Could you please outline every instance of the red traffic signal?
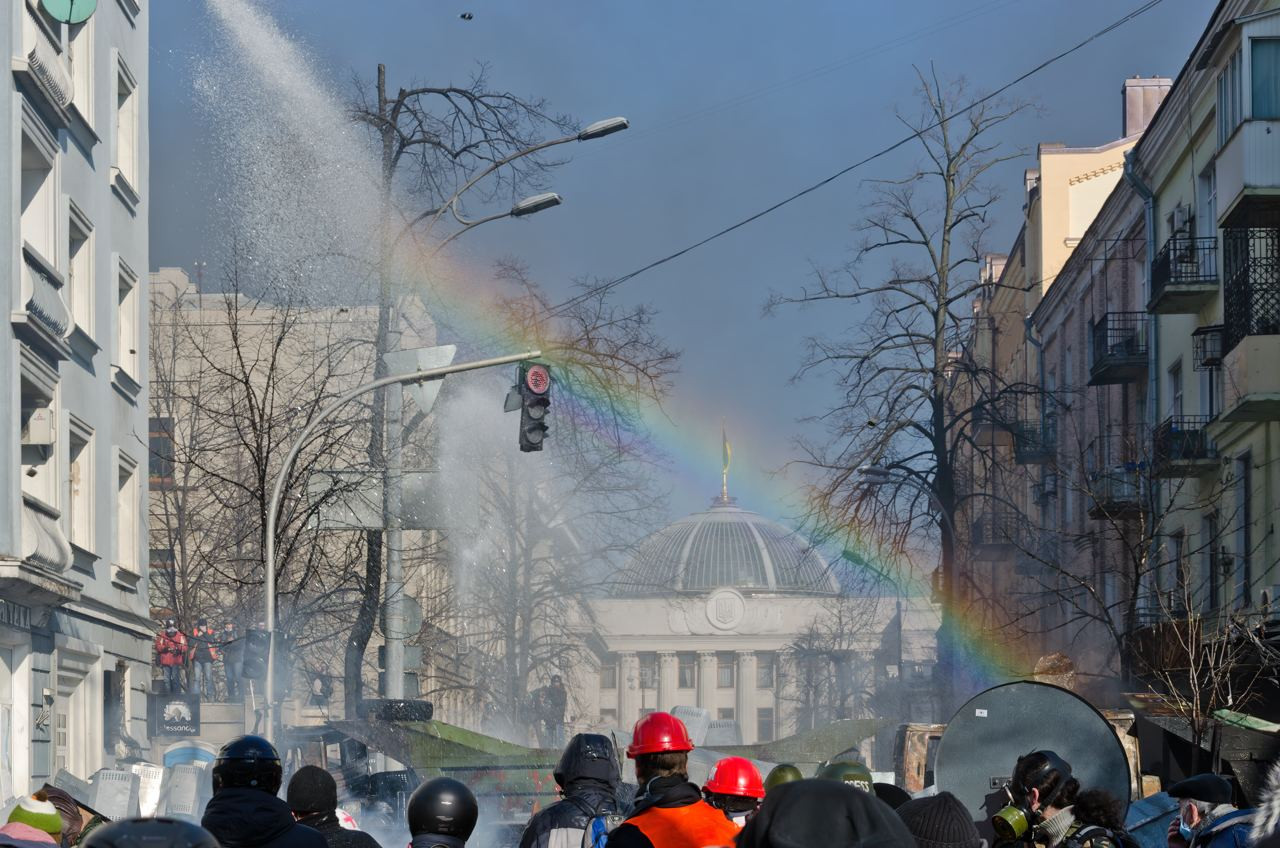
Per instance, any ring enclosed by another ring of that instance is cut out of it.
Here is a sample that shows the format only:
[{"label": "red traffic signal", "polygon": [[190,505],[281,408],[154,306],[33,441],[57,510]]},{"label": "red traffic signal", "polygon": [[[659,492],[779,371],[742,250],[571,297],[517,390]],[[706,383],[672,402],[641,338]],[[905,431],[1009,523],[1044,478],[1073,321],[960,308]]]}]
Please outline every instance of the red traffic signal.
[{"label": "red traffic signal", "polygon": [[549,390],[551,383],[550,373],[546,366],[539,364],[530,364],[525,372],[524,378],[525,384],[529,391],[540,395],[545,393]]}]

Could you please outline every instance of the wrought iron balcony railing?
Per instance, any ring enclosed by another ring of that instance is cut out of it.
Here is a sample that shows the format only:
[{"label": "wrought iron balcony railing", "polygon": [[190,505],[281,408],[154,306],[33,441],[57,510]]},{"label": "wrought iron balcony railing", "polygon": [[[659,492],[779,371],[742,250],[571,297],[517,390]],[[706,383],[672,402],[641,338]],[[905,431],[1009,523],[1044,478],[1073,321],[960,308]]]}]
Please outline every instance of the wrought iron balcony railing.
[{"label": "wrought iron balcony railing", "polygon": [[1217,253],[1218,241],[1216,236],[1202,237],[1175,235],[1169,239],[1156,255],[1151,270],[1152,293],[1148,306],[1149,311],[1160,314],[1195,313],[1218,293]]},{"label": "wrought iron balcony railing", "polygon": [[1218,454],[1216,446],[1206,431],[1206,427],[1212,419],[1208,416],[1177,416],[1168,418],[1155,429],[1152,438],[1152,461],[1154,475],[1161,477],[1174,477],[1191,476],[1212,471],[1217,466]]},{"label": "wrought iron balcony railing", "polygon": [[1127,383],[1137,381],[1145,374],[1148,354],[1147,325],[1147,314],[1143,312],[1109,312],[1103,314],[1098,320],[1090,322],[1090,385],[1105,385]]}]

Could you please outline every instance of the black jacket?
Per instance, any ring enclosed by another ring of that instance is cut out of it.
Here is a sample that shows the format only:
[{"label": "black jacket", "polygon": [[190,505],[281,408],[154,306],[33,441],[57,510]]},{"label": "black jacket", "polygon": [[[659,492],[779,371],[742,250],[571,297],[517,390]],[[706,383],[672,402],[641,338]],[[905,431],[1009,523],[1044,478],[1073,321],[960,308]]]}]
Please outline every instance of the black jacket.
[{"label": "black jacket", "polygon": [[317,813],[306,815],[299,819],[299,823],[315,830],[323,836],[329,848],[381,848],[378,842],[370,835],[362,831],[345,829],[340,825],[335,810],[325,813]]},{"label": "black jacket", "polygon": [[260,790],[248,788],[228,788],[216,793],[207,805],[201,825],[215,837],[223,848],[327,848],[325,838],[318,832],[295,821],[289,807],[285,801]]},{"label": "black jacket", "polygon": [[565,789],[564,799],[549,806],[534,815],[526,826],[521,839],[520,848],[549,848],[553,842],[558,846],[566,842],[580,846],[583,834],[591,821],[596,815],[610,813],[624,813],[625,809],[616,796],[616,789],[601,781],[586,779],[572,782]]},{"label": "black jacket", "polygon": [[769,792],[760,810],[745,826],[738,839],[738,848],[789,848],[793,846],[823,846],[827,848],[916,848],[916,840],[903,822],[890,807],[873,796],[840,781],[820,779],[809,779],[784,784]]}]

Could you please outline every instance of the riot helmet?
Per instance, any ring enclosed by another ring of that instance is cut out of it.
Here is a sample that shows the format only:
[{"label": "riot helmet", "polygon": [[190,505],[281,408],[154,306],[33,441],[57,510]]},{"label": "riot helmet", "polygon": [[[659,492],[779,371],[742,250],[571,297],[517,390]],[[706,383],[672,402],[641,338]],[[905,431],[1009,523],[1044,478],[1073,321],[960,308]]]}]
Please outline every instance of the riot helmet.
[{"label": "riot helmet", "polygon": [[789,763],[782,763],[773,768],[765,779],[764,784],[766,794],[783,784],[804,779],[803,774],[799,768]]},{"label": "riot helmet", "polygon": [[79,844],[84,848],[220,848],[220,844],[207,830],[193,823],[170,818],[131,818],[108,823],[94,829]]},{"label": "riot helmet", "polygon": [[573,781],[581,779],[595,779],[615,788],[621,779],[620,766],[610,737],[599,734],[577,734],[570,739],[553,773],[557,784],[563,788]]},{"label": "riot helmet", "polygon": [[253,788],[276,796],[282,784],[283,774],[281,760],[275,748],[264,738],[254,735],[243,735],[225,743],[219,751],[212,768],[212,786],[215,794],[224,789],[233,788]]},{"label": "riot helmet", "polygon": [[478,804],[474,795],[463,783],[448,777],[437,777],[422,784],[412,793],[406,806],[406,817],[411,836],[432,835],[447,837],[460,842],[465,842],[475,828],[478,816]]},{"label": "riot helmet", "polygon": [[841,781],[870,794],[874,794],[873,780],[869,768],[861,762],[847,761],[838,761],[824,764],[820,767],[815,778]]}]

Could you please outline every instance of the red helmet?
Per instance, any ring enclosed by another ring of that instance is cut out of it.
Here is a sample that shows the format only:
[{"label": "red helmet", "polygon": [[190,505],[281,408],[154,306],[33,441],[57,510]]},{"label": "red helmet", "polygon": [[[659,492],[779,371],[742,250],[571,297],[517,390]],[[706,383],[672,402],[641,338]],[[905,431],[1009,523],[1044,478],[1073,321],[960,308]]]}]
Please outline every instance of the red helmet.
[{"label": "red helmet", "polygon": [[634,726],[632,743],[627,747],[627,756],[632,759],[642,754],[689,751],[694,749],[694,745],[683,722],[668,712],[653,712],[639,719]]},{"label": "red helmet", "polygon": [[716,763],[704,788],[707,792],[719,794],[763,799],[766,794],[761,774],[749,760],[741,757],[732,756],[720,760]]}]

